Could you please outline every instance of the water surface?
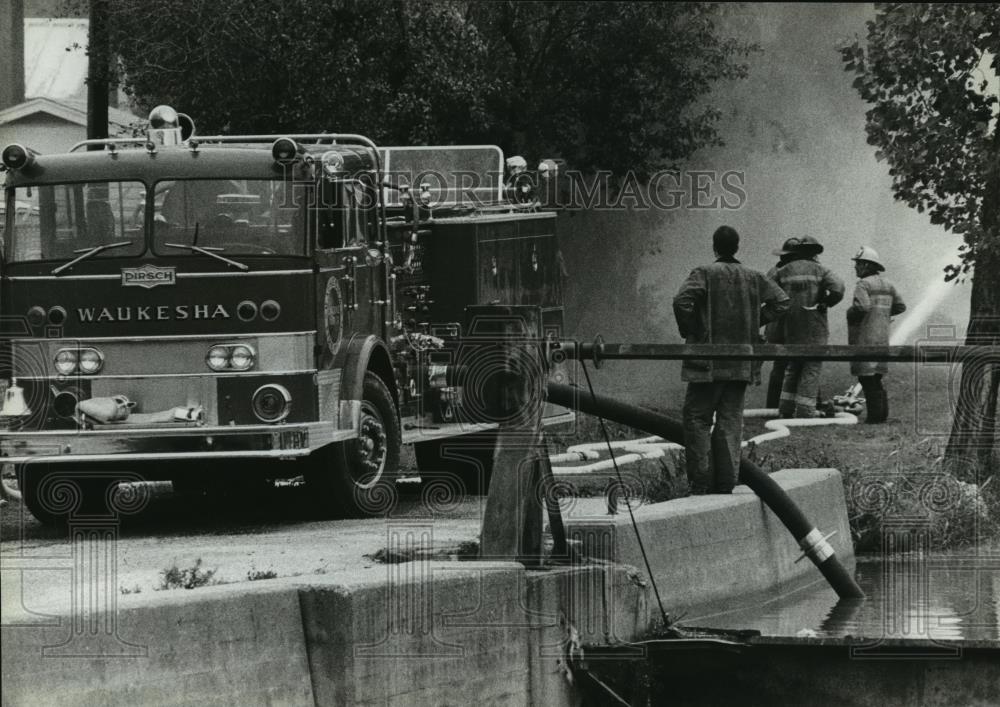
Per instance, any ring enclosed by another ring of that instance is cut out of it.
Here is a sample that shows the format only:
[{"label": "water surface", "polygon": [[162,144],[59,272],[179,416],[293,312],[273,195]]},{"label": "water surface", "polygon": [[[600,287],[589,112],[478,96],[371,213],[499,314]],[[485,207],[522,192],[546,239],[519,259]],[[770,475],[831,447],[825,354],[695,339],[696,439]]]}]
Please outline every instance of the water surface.
[{"label": "water surface", "polygon": [[758,630],[769,636],[813,636],[882,638],[965,639],[1000,641],[1000,553],[983,554],[972,551],[965,553],[914,554],[887,559],[858,559],[856,579],[867,595],[864,600],[840,600],[822,579],[806,587],[771,598],[756,599],[738,607],[714,607],[685,616],[682,623],[692,626]]}]

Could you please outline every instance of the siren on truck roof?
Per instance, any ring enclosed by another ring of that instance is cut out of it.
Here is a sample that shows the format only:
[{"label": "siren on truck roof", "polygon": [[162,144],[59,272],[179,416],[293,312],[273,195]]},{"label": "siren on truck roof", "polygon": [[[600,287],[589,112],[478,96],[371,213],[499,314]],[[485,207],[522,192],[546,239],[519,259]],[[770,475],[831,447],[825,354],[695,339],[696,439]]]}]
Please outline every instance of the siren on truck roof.
[{"label": "siren on truck roof", "polygon": [[195,129],[194,121],[187,115],[176,111],[169,105],[159,105],[152,109],[148,118],[147,140],[154,145],[167,146],[177,145],[186,141],[194,135]]},{"label": "siren on truck roof", "polygon": [[293,163],[303,154],[304,150],[294,139],[286,137],[282,137],[275,140],[272,146],[272,157],[278,165],[288,165]]},{"label": "siren on truck roof", "polygon": [[36,153],[31,149],[19,144],[14,143],[7,146],[3,149],[0,159],[5,168],[14,171],[29,167],[33,164]]}]

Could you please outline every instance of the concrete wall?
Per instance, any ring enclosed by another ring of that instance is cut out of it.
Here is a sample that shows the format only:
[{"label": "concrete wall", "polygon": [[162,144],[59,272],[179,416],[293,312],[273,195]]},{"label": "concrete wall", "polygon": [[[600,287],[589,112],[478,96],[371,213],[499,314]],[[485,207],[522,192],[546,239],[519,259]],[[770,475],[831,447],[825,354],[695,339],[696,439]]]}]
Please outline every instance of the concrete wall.
[{"label": "concrete wall", "polygon": [[56,626],[3,625],[2,631],[3,706],[20,707],[65,705],[103,707],[110,705],[314,705],[297,591],[262,585],[225,586],[124,597],[115,617],[99,612],[75,624],[65,615]]},{"label": "concrete wall", "polygon": [[[732,496],[705,496],[689,497],[635,509],[635,516],[660,592],[670,611],[685,611],[717,600],[746,595],[815,575],[817,571],[809,560],[794,563],[800,554],[799,546],[777,518],[746,486],[738,486]],[[834,469],[801,469],[780,471],[773,476],[823,535],[836,531],[830,541],[842,562],[852,563],[853,555],[841,475]],[[594,514],[594,505],[580,504],[575,516],[566,519],[568,535],[581,541],[590,556],[642,568],[643,561],[627,511],[614,516]]]},{"label": "concrete wall", "polygon": [[[659,612],[625,516],[615,516],[613,533],[593,519],[568,521],[572,534],[615,541],[602,549],[598,542],[589,545],[636,567],[596,563],[529,573],[518,563],[415,561],[310,578],[289,578],[120,597],[117,612],[94,612],[78,616],[65,611],[55,624],[40,625],[38,616],[10,617],[2,629],[3,705],[13,705],[292,705],[574,705],[579,698],[567,678],[567,656],[587,644],[587,661],[600,660],[599,646],[635,640],[658,620]],[[636,511],[666,608],[672,613],[727,592],[735,598],[756,587],[772,586],[795,575],[817,572],[807,560],[794,566],[795,543],[752,493],[676,500]],[[841,529],[834,543],[843,559],[850,559],[844,502],[838,474],[830,469],[781,472],[775,477],[822,530]]]},{"label": "concrete wall", "polygon": [[596,566],[528,573],[520,564],[413,562],[361,570],[346,578],[289,579],[124,597],[115,625],[108,632],[104,614],[95,615],[97,630],[75,630],[68,616],[51,626],[5,625],[2,630],[3,705],[22,707],[57,705],[129,706],[144,705],[466,705],[477,700],[492,705],[571,705],[577,700],[566,675],[565,648],[574,636],[577,645],[633,639],[649,625],[647,589],[627,570]]}]

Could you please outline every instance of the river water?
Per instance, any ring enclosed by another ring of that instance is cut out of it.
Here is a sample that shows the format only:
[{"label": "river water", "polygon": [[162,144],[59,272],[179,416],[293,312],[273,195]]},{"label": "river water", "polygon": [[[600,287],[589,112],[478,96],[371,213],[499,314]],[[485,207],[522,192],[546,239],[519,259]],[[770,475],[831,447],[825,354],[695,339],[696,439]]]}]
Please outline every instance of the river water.
[{"label": "river water", "polygon": [[813,636],[883,638],[916,638],[938,640],[966,639],[1000,641],[1000,552],[995,549],[989,552],[978,551],[904,555],[891,558],[859,558],[855,575],[867,597],[861,600],[839,600],[822,578],[808,585],[770,597],[752,597],[740,607],[715,607],[692,613],[682,619],[684,625],[736,629],[755,629],[768,636]]}]

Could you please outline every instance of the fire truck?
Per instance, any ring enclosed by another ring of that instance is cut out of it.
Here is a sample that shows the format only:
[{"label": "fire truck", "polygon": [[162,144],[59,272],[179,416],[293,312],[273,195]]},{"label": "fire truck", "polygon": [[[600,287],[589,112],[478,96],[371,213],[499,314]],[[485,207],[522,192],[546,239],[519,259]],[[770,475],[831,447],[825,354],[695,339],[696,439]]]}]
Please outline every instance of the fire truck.
[{"label": "fire truck", "polygon": [[[5,189],[0,294],[1,462],[14,465],[25,505],[41,522],[62,522],[71,511],[64,482],[72,481],[77,508],[106,501],[121,481],[168,479],[179,493],[195,495],[293,478],[303,480],[319,507],[339,516],[378,513],[378,497],[398,476],[401,444],[413,444],[419,470],[452,473],[468,492],[481,493],[488,483],[498,424],[469,403],[471,392],[448,373],[469,338],[469,305],[533,305],[540,314],[536,336],[558,336],[563,325],[562,270],[553,212],[540,209],[528,186],[511,179],[525,164],[492,146],[380,147],[364,136],[343,134],[197,136],[190,118],[165,105],[153,109],[143,136],[82,142],[66,154],[41,154],[17,143],[4,148]],[[547,422],[572,419],[563,408],[548,408]]]}]

